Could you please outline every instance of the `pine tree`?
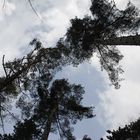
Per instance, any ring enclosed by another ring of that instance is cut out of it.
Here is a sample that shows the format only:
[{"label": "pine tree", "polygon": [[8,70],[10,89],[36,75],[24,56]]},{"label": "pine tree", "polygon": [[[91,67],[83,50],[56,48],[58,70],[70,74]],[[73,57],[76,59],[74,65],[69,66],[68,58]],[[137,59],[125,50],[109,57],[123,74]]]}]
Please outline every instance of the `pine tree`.
[{"label": "pine tree", "polygon": [[140,138],[140,119],[136,120],[138,121],[132,122],[124,127],[122,128],[120,127],[116,130],[107,130],[108,136],[105,137],[109,140],[139,140]]},{"label": "pine tree", "polygon": [[[24,122],[18,122],[15,127],[14,133],[11,135],[7,135],[7,137],[10,137],[15,140],[28,140],[33,139],[44,140],[48,140],[49,134],[52,132],[58,132],[60,136],[61,139],[74,140],[75,140],[75,138],[72,133],[74,128],[70,125],[72,124],[76,124],[78,120],[80,121],[84,118],[90,118],[94,117],[93,112],[93,108],[91,107],[86,107],[82,105],[82,101],[84,92],[83,86],[82,88],[81,85],[69,84],[67,80],[65,79],[61,79],[59,80],[55,80],[52,84],[52,86],[48,89],[44,86],[43,82],[38,83],[38,87],[36,87],[37,89],[35,93],[32,93],[33,99],[35,101],[32,101],[33,106],[28,106],[28,102],[27,105],[24,99],[24,103],[23,105],[23,100],[18,100],[20,101],[16,104],[21,108],[22,108],[23,114],[27,119],[24,120]],[[31,113],[29,116],[28,118],[29,113]]]},{"label": "pine tree", "polygon": [[[106,70],[113,85],[117,88],[119,88],[119,80],[118,75],[122,72],[121,68],[117,66],[119,61],[123,58],[121,57],[123,57],[119,51],[115,46],[118,45],[139,45],[139,39],[140,41],[139,35],[134,35],[139,27],[140,25],[139,11],[133,4],[129,2],[125,10],[118,10],[114,2],[114,1],[109,2],[106,0],[92,0],[92,4],[90,8],[92,15],[93,16],[85,16],[85,18],[81,19],[76,18],[71,20],[71,22],[72,26],[68,29],[67,36],[67,42],[69,42],[71,48],[74,48],[75,52],[74,53],[75,57],[80,58],[87,59],[92,57],[94,52],[98,53],[98,57],[100,58],[101,66]],[[123,34],[132,34],[125,37],[120,35],[122,35]]]}]

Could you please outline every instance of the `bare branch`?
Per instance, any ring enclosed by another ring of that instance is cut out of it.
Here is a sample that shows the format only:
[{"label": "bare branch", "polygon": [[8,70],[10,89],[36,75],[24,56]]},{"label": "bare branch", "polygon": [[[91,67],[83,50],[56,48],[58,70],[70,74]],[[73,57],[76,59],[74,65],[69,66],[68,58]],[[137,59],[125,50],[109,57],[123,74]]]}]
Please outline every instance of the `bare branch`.
[{"label": "bare branch", "polygon": [[6,77],[8,76],[7,73],[4,60],[5,59],[5,55],[3,55],[2,63],[3,67]]},{"label": "bare branch", "polygon": [[39,19],[40,18],[41,21],[43,21],[36,9],[34,7],[31,1],[32,0],[28,0],[29,4],[33,11],[36,15]]},{"label": "bare branch", "polygon": [[2,114],[1,102],[0,105],[0,116],[2,127],[3,132],[5,135],[4,124]]},{"label": "bare branch", "polygon": [[7,109],[5,107],[1,106],[0,107],[1,108],[9,113],[15,120],[20,121],[16,116]]}]

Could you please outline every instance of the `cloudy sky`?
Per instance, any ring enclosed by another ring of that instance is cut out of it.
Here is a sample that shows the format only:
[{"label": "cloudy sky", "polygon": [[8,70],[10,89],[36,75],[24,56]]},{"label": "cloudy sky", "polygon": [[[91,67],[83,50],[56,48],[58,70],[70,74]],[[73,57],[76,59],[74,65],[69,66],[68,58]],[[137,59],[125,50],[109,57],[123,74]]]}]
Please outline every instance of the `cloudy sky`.
[{"label": "cloudy sky", "polygon": [[[59,72],[56,76],[56,78],[64,77],[68,78],[71,83],[76,82],[74,83],[82,84],[85,88],[86,94],[83,103],[87,105],[95,106],[95,110],[96,117],[91,120],[85,120],[78,123],[75,128],[75,134],[77,138],[81,138],[84,134],[88,134],[92,138],[96,140],[105,135],[105,130],[113,128],[114,129],[136,119],[140,116],[140,86],[139,88],[140,80],[140,56],[139,54],[140,50],[140,46],[118,46],[125,58],[120,62],[125,72],[123,76],[125,80],[121,83],[121,87],[119,90],[115,90],[111,85],[105,72],[101,72],[97,57],[93,57],[89,63],[85,62],[86,63],[80,65],[76,68],[71,67],[71,66],[64,68],[62,72]],[[38,37],[43,42],[44,46],[49,47],[55,46],[55,44],[59,38],[65,35],[67,27],[71,26],[69,20],[76,16],[82,18],[86,14],[90,14],[89,10],[90,4],[90,0],[72,0],[68,1],[64,0],[34,0],[33,2],[34,8],[38,11],[38,16],[34,13],[29,4],[27,0],[7,0],[3,7],[3,1],[0,1],[0,59],[5,53],[6,57],[6,60],[10,60],[16,57],[24,56],[31,48],[29,48],[28,44],[34,37]],[[128,0],[115,0],[118,7],[122,9],[127,5]],[[140,6],[139,0],[132,0],[135,4]],[[10,131],[8,127],[6,131]],[[0,71],[3,72],[1,67]]]}]

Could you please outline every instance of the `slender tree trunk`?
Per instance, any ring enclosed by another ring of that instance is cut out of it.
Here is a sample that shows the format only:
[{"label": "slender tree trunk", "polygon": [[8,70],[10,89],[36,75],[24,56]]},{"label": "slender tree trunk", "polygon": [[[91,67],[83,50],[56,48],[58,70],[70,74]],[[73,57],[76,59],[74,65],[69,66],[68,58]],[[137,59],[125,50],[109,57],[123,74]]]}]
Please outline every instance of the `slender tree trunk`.
[{"label": "slender tree trunk", "polygon": [[107,45],[140,45],[140,35],[136,35],[134,36],[125,36],[114,38],[113,38],[106,40],[100,40],[96,41],[100,44]]},{"label": "slender tree trunk", "polygon": [[48,140],[49,135],[51,130],[52,120],[53,122],[54,115],[56,112],[57,106],[55,105],[53,109],[52,109],[48,118],[47,119],[47,123],[45,125],[44,131],[42,137],[42,139],[40,140]]}]

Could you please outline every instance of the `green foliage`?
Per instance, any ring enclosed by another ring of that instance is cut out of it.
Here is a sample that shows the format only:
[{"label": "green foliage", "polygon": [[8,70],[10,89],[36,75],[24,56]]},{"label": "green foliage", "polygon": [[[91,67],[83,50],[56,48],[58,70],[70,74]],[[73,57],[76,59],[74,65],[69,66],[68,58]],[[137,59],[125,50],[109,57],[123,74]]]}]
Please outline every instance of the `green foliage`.
[{"label": "green foliage", "polygon": [[93,140],[91,138],[86,135],[85,135],[82,140]]},{"label": "green foliage", "polygon": [[[24,137],[33,137],[33,136],[39,139],[41,139],[41,138],[43,131],[38,131],[44,129],[46,126],[50,128],[50,132],[47,133],[53,132],[53,133],[58,131],[61,139],[65,138],[69,140],[75,139],[73,135],[72,136],[73,128],[72,126],[71,128],[71,124],[76,124],[78,120],[82,120],[84,118],[91,118],[95,116],[92,113],[93,108],[91,107],[84,107],[81,102],[83,98],[84,91],[83,87],[80,86],[82,85],[69,84],[67,80],[63,79],[59,80],[55,80],[50,88],[46,89],[42,83],[42,81],[39,82],[35,92],[33,93],[32,98],[32,104],[34,105],[28,105],[25,98],[22,98],[22,100],[19,100],[17,106],[21,108],[25,116],[26,117],[30,119],[24,121],[24,123],[18,123],[15,132],[14,137],[17,135],[20,140],[20,136]],[[29,127],[27,130],[27,136],[26,135],[26,131],[23,130]],[[45,124],[47,124],[50,123],[50,126]],[[36,133],[40,133],[38,134],[36,136]]]},{"label": "green foliage", "polygon": [[114,88],[118,88],[120,87],[119,82],[120,81],[119,76],[123,71],[119,65],[118,67],[118,64],[123,57],[119,50],[114,46],[107,46],[102,44],[101,41],[112,38],[112,37],[116,37],[122,33],[130,32],[137,30],[139,26],[138,22],[140,21],[139,16],[139,12],[138,10],[133,4],[129,3],[128,4],[125,10],[120,10],[118,9],[113,1],[109,2],[106,0],[92,0],[92,4],[90,9],[92,14],[92,17],[86,16],[85,18],[81,19],[76,18],[71,20],[71,26],[68,30],[66,39],[71,49],[76,51],[72,51],[74,57],[75,57],[81,61],[81,62],[92,57],[94,52],[98,53],[98,57],[100,58],[101,66],[102,68],[106,70],[108,74],[112,84],[116,87]]},{"label": "green foliage", "polygon": [[138,140],[140,137],[140,120],[138,119],[137,121],[133,122],[128,125],[127,125],[124,127],[123,128],[119,127],[118,130],[112,130],[114,131],[107,130],[107,133],[110,135],[106,136],[108,140],[128,140],[126,139],[131,140]]}]

